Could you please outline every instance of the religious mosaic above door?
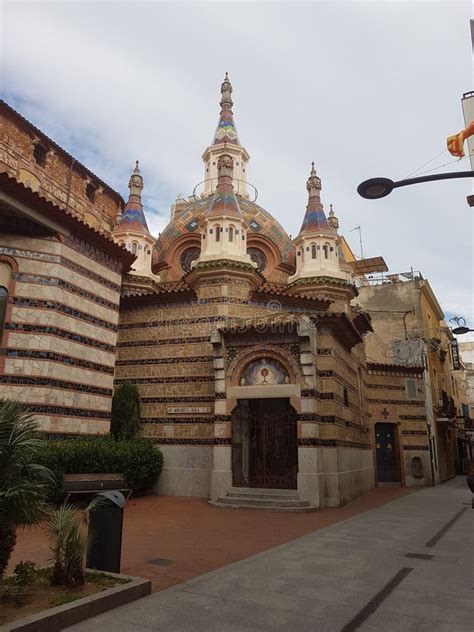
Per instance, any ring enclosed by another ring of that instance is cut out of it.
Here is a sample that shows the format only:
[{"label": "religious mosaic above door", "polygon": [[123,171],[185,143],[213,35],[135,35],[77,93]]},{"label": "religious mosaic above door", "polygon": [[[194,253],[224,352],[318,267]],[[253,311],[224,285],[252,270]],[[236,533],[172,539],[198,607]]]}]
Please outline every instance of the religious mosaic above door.
[{"label": "religious mosaic above door", "polygon": [[240,380],[240,386],[246,386],[248,385],[253,386],[257,385],[259,386],[283,384],[288,384],[290,380],[286,368],[279,362],[271,358],[261,358],[250,363],[245,369]]}]

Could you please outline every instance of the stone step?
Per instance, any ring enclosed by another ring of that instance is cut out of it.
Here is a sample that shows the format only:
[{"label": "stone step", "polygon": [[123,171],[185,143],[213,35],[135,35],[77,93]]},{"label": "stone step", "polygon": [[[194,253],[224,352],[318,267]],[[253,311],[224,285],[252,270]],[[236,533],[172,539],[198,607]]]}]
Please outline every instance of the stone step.
[{"label": "stone step", "polygon": [[292,499],[299,500],[300,496],[296,490],[263,489],[253,488],[231,488],[226,495],[228,497],[251,498],[261,498],[266,499],[270,498],[275,499]]},{"label": "stone step", "polygon": [[309,506],[309,502],[299,499],[271,498],[242,496],[238,497],[231,497],[227,496],[218,498],[217,501],[222,505],[237,505],[244,504],[246,505],[264,508],[269,507],[305,507]]},{"label": "stone step", "polygon": [[253,505],[249,504],[244,500],[239,504],[227,504],[220,501],[224,500],[220,498],[215,501],[208,501],[211,506],[216,507],[230,509],[238,509],[255,510],[276,512],[295,513],[303,513],[316,511],[320,508],[308,504],[301,507],[288,507],[279,505],[275,506],[269,506]]}]

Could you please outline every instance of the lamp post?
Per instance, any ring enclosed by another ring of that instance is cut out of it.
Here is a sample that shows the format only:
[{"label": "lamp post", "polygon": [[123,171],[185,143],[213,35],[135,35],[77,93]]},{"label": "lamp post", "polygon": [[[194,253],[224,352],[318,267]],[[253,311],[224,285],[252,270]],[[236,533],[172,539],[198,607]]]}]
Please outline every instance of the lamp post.
[{"label": "lamp post", "polygon": [[379,199],[385,197],[391,193],[393,189],[420,183],[442,180],[464,178],[470,178],[474,177],[474,171],[460,171],[454,172],[435,174],[406,179],[395,182],[388,178],[379,177],[369,179],[363,182],[357,187],[357,191],[361,197],[368,199]]},{"label": "lamp post", "polygon": [[474,332],[474,329],[472,329],[466,326],[466,322],[464,318],[462,317],[454,317],[450,319],[450,322],[454,322],[458,325],[457,326],[451,330],[453,334],[458,335],[463,335],[470,332]]}]

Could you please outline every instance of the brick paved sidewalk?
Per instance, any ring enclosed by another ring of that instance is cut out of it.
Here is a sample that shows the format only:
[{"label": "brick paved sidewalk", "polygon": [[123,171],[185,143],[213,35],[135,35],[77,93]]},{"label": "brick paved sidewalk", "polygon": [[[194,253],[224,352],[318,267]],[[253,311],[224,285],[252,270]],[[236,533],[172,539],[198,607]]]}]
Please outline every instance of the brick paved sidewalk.
[{"label": "brick paved sidewalk", "polygon": [[[153,580],[153,591],[161,590],[302,536],[320,528],[336,523],[410,493],[415,490],[394,486],[375,488],[343,508],[327,509],[312,513],[298,514],[212,508],[205,499],[151,496],[130,500],[125,510],[122,560],[122,572]],[[18,541],[10,563],[10,572],[18,561],[31,560],[38,564],[47,564],[49,555],[46,534],[42,528],[27,528],[18,530]],[[168,565],[153,565],[148,561],[157,558],[173,561]]]},{"label": "brick paved sidewalk", "polygon": [[70,628],[71,632],[153,632],[469,632],[473,631],[474,605],[472,597],[474,529],[474,512],[471,508],[471,496],[464,477],[432,488],[426,488],[306,535],[114,610],[105,613]]}]

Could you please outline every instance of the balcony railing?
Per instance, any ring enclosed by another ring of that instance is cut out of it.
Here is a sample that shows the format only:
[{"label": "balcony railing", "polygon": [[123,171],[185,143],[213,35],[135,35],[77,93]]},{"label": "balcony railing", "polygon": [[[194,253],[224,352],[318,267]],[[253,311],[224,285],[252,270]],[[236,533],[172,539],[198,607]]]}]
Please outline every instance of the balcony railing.
[{"label": "balcony railing", "polygon": [[389,274],[387,273],[368,275],[360,279],[360,286],[374,285],[395,284],[411,281],[417,279],[423,279],[421,272],[412,270],[407,272]]}]

